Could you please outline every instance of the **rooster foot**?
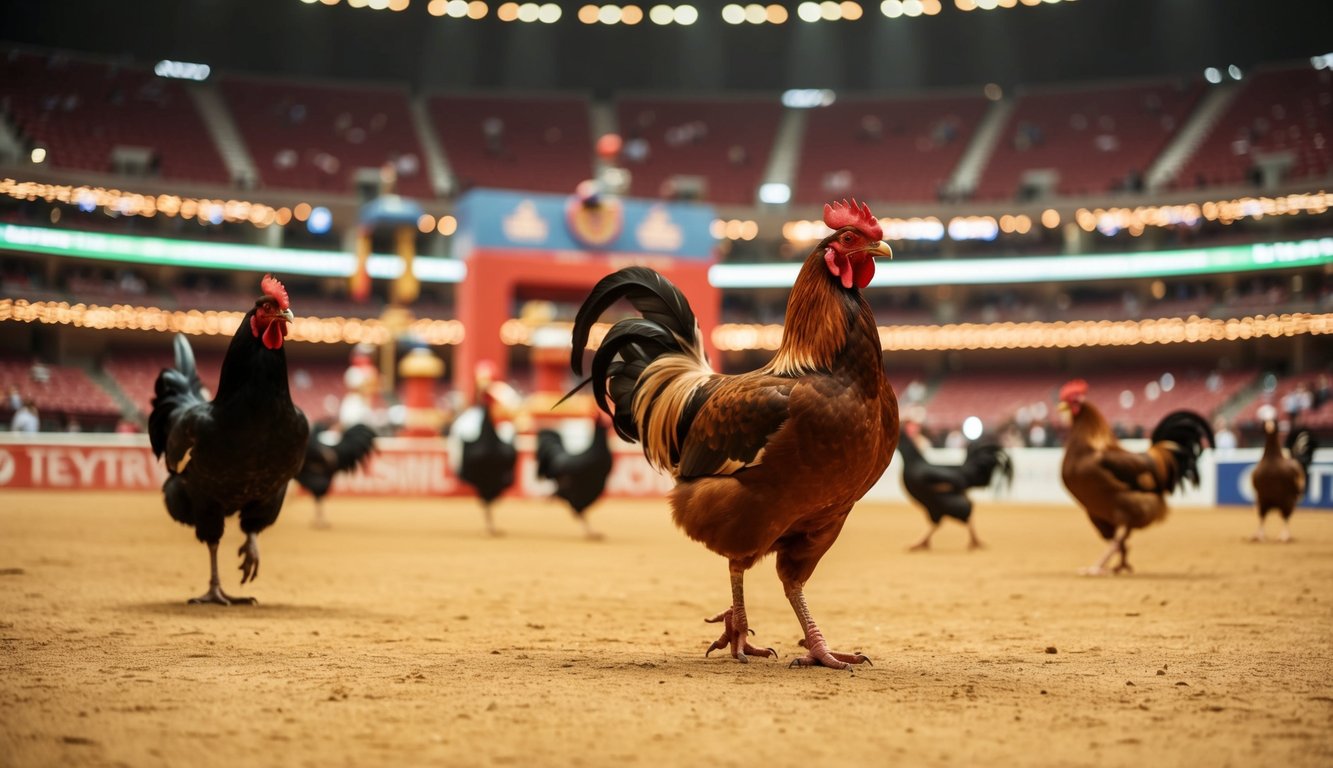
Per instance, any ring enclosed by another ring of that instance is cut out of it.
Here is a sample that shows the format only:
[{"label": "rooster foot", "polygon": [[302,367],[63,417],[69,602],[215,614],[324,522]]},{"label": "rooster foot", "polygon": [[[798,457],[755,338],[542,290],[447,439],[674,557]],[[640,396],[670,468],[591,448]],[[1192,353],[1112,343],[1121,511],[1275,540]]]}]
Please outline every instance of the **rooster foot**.
[{"label": "rooster foot", "polygon": [[848,654],[830,651],[822,638],[815,643],[813,648],[808,644],[806,639],[801,639],[798,644],[803,648],[807,648],[808,652],[805,656],[794,660],[789,666],[793,668],[800,667],[822,666],[834,669],[849,669],[854,665],[862,663],[873,666],[873,662],[868,657],[861,653]]},{"label": "rooster foot", "polygon": [[907,548],[906,552],[921,552],[930,550],[930,544],[929,540],[924,540]]},{"label": "rooster foot", "polygon": [[256,605],[258,601],[252,597],[242,597],[227,595],[218,584],[213,584],[207,592],[198,597],[191,598],[187,604],[214,604],[226,606],[240,604]]},{"label": "rooster foot", "polygon": [[1132,574],[1134,572],[1132,567],[1127,563],[1122,562],[1113,569],[1112,574],[1118,575],[1123,572]]},{"label": "rooster foot", "polygon": [[238,549],[238,556],[244,557],[239,568],[242,572],[241,584],[255,580],[258,574],[260,558],[256,535],[248,533],[246,540]]},{"label": "rooster foot", "polygon": [[732,647],[732,656],[742,663],[748,663],[750,656],[758,656],[768,658],[777,658],[778,654],[771,648],[758,648],[751,645],[746,638],[754,635],[754,631],[747,626],[742,629],[735,626],[733,619],[733,609],[729,608],[713,617],[705,619],[706,623],[724,622],[724,633],[710,645],[704,656],[708,657],[713,651]]},{"label": "rooster foot", "polygon": [[1105,576],[1110,572],[1102,566],[1090,566],[1088,567],[1081,568],[1076,572],[1080,575],[1085,576]]}]

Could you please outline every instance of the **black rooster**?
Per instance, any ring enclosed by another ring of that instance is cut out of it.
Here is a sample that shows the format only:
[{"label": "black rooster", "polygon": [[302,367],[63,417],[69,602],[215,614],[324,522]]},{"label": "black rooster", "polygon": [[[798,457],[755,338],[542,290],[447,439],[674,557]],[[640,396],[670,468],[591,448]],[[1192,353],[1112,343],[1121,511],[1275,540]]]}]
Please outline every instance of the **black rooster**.
[{"label": "black rooster", "polygon": [[969,548],[974,550],[982,547],[971,518],[973,504],[967,494],[969,488],[988,486],[997,468],[1006,482],[1012,482],[1013,469],[1010,456],[1001,448],[991,442],[971,445],[961,466],[945,466],[932,464],[926,460],[913,439],[905,430],[897,447],[903,459],[903,482],[908,494],[924,508],[930,518],[931,526],[924,538],[911,547],[909,551],[921,551],[929,549],[931,539],[944,517],[951,517],[965,524],[969,535]]},{"label": "black rooster", "polygon": [[614,460],[609,448],[607,427],[599,418],[595,424],[592,444],[585,451],[575,454],[567,452],[559,433],[548,429],[541,430],[537,436],[536,460],[538,477],[556,481],[555,495],[568,503],[590,539],[599,539],[603,536],[590,527],[584,512],[603,494]]},{"label": "black rooster", "polygon": [[495,399],[487,392],[483,391],[480,405],[482,416],[480,431],[475,439],[463,442],[459,478],[474,488],[482,502],[487,532],[492,536],[500,534],[493,521],[492,503],[514,483],[517,454],[513,445],[501,439],[496,430],[492,414]]},{"label": "black rooster", "polygon": [[211,573],[209,590],[190,603],[254,603],[254,598],[229,596],[221,589],[217,564],[217,549],[227,516],[238,512],[246,540],[239,550],[243,584],[256,578],[260,567],[257,534],[277,520],[289,484],[303,463],[309,427],[303,414],[291,401],[283,342],[292,317],[287,292],[278,280],[266,275],[261,284],[264,293],[242,320],[223,360],[216,395],[210,403],[203,398],[192,350],[185,336],[174,337],[175,367],[163,370],[157,378],[149,421],[150,443],[156,456],[164,456],[169,475],[163,486],[166,507],[174,520],[194,527],[197,538],[209,546]]},{"label": "black rooster", "polygon": [[311,493],[315,501],[315,518],[312,525],[317,528],[331,527],[323,511],[323,498],[329,491],[335,475],[355,468],[365,463],[374,451],[375,432],[369,426],[357,424],[344,431],[337,445],[327,445],[319,439],[330,429],[328,423],[317,423],[312,428],[308,439],[304,463],[296,479],[301,486]]}]

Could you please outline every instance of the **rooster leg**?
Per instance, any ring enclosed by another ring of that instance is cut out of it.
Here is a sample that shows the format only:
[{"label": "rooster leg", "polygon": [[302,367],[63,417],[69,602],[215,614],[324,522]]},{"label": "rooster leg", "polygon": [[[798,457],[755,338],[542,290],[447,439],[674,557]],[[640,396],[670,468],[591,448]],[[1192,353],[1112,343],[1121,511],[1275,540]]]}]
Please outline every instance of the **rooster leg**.
[{"label": "rooster leg", "polygon": [[985,548],[983,544],[978,537],[973,522],[969,519],[966,524],[969,536],[968,550],[972,551]]},{"label": "rooster leg", "polygon": [[242,572],[242,584],[255,580],[258,574],[260,561],[260,555],[257,542],[257,533],[246,533],[246,540],[238,549],[238,555],[243,557],[242,564],[238,567]]},{"label": "rooster leg", "polygon": [[501,536],[502,532],[498,530],[495,526],[491,503],[487,502],[483,504],[484,520],[487,534],[493,537]]},{"label": "rooster leg", "polygon": [[837,669],[847,669],[856,664],[871,664],[870,658],[860,653],[849,654],[830,651],[820,630],[811,616],[803,592],[803,584],[797,583],[785,584],[787,596],[805,632],[805,637],[798,643],[808,651],[806,655],[793,661],[791,666],[821,666]]},{"label": "rooster leg", "polygon": [[208,542],[211,565],[211,574],[209,590],[199,597],[191,598],[188,602],[192,604],[216,604],[220,605],[245,604],[254,604],[258,601],[251,597],[237,597],[228,595],[221,590],[217,561],[218,542]]},{"label": "rooster leg", "polygon": [[709,623],[724,622],[724,633],[711,644],[705,655],[717,650],[730,646],[732,656],[742,663],[748,663],[750,655],[777,658],[777,652],[771,648],[757,648],[749,644],[748,637],[750,633],[744,604],[743,591],[744,568],[732,562],[730,570],[733,598],[733,605],[721,613],[705,621]]},{"label": "rooster leg", "polygon": [[908,548],[908,552],[913,552],[926,551],[930,549],[930,543],[933,536],[938,529],[938,523],[932,523],[932,525],[922,540]]},{"label": "rooster leg", "polygon": [[1291,543],[1293,540],[1289,527],[1288,518],[1284,516],[1282,519],[1282,530],[1279,539],[1282,543]]},{"label": "rooster leg", "polygon": [[[1104,575],[1108,572],[1106,567],[1112,556],[1118,552],[1121,554],[1121,566],[1124,566],[1124,542],[1129,533],[1129,528],[1125,527],[1122,532],[1118,532],[1110,541],[1107,548],[1095,564],[1079,571],[1080,575]],[[1117,571],[1121,569],[1119,565]]]},{"label": "rooster leg", "polygon": [[322,497],[315,497],[315,517],[312,523],[312,527],[319,529],[330,529],[331,525],[325,515],[323,505]]},{"label": "rooster leg", "polygon": [[583,527],[586,538],[595,541],[604,539],[604,535],[591,527],[586,517],[581,514],[576,514],[576,517]]},{"label": "rooster leg", "polygon": [[1266,539],[1264,527],[1264,519],[1261,515],[1259,525],[1255,533],[1250,537],[1249,541],[1259,543],[1263,543]]}]

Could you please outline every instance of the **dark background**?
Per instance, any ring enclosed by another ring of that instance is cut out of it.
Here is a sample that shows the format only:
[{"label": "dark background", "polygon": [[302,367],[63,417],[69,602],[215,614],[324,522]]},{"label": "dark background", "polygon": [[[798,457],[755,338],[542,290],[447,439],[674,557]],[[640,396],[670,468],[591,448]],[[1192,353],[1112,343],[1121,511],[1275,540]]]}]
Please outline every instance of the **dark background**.
[{"label": "dark background", "polygon": [[691,27],[583,25],[575,17],[581,2],[563,3],[564,15],[556,25],[497,21],[494,1],[488,18],[480,21],[429,16],[426,0],[414,0],[408,11],[395,12],[275,0],[0,0],[0,38],[9,42],[115,55],[149,63],[168,58],[207,63],[216,69],[285,75],[399,81],[418,89],[590,90],[602,96],[619,90],[735,91],[814,87],[855,90],[966,86],[995,82],[1004,86],[1173,74],[1197,77],[1206,66],[1251,65],[1333,52],[1333,0],[1087,0],[964,13],[947,0],[939,16],[889,19],[880,14],[878,0],[864,0],[865,17],[856,22],[803,23],[795,17],[796,0],[785,0],[792,18],[784,25],[726,25],[718,15],[723,2],[696,2],[701,18]]}]

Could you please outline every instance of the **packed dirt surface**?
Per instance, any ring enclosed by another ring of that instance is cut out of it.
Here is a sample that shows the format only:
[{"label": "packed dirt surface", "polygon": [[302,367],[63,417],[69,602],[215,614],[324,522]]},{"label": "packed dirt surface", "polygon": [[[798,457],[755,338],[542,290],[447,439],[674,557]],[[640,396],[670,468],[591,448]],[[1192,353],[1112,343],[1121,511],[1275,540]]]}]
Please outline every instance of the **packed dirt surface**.
[{"label": "packed dirt surface", "polygon": [[329,499],[332,530],[312,530],[310,498],[292,497],[277,525],[260,537],[263,564],[258,582],[240,588],[235,522],[223,540],[224,590],[259,598],[258,606],[185,605],[207,586],[207,549],[168,517],[155,494],[0,493],[0,765],[260,766],[477,765],[810,766],[815,765],[1328,766],[1333,758],[1333,515],[1298,510],[1292,545],[1244,543],[1255,519],[1249,509],[1185,509],[1130,540],[1134,576],[1092,578],[1075,575],[1103,549],[1082,512],[1072,507],[1020,508],[978,497],[977,524],[988,549],[968,553],[962,528],[947,522],[928,553],[903,551],[925,530],[924,515],[908,507],[861,505],[806,590],[812,609],[833,649],[868,653],[875,663],[851,672],[787,667],[797,653],[798,626],[767,559],[747,575],[747,600],[755,645],[776,647],[783,661],[702,654],[720,627],[701,622],[730,601],[725,562],[674,530],[664,502],[604,502],[589,513],[606,540],[588,541],[563,507],[548,502],[504,501],[495,510],[504,537],[484,537],[480,510],[472,501]]}]

